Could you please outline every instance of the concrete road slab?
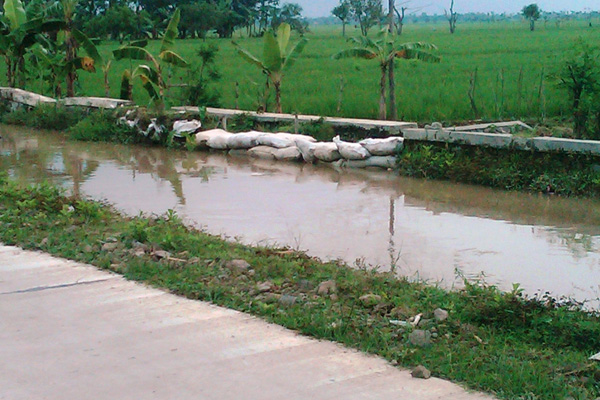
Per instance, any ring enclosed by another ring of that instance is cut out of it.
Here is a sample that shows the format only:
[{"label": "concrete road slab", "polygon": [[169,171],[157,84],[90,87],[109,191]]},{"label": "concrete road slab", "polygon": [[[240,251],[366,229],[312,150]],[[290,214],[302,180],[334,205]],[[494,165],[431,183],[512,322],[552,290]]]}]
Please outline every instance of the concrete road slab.
[{"label": "concrete road slab", "polygon": [[438,379],[420,380],[378,358],[360,353],[329,342],[314,340],[245,314],[201,302],[184,299],[89,266],[7,246],[0,246],[0,391],[0,399],[20,400],[39,399],[111,399],[219,399],[389,399],[431,399],[468,400],[491,399],[488,395],[467,392],[457,385]]}]

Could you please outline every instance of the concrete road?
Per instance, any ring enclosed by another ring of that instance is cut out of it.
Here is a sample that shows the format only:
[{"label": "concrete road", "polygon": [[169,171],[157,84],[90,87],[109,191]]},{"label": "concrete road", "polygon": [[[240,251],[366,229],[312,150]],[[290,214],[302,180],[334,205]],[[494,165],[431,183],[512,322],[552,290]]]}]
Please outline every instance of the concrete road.
[{"label": "concrete road", "polygon": [[21,400],[53,399],[68,400],[219,399],[420,399],[489,399],[486,395],[468,393],[459,386],[439,379],[419,380],[379,359],[327,342],[310,339],[245,314],[197,301],[191,301],[126,280],[119,276],[97,270],[93,267],[11,247],[0,246],[0,399]]}]

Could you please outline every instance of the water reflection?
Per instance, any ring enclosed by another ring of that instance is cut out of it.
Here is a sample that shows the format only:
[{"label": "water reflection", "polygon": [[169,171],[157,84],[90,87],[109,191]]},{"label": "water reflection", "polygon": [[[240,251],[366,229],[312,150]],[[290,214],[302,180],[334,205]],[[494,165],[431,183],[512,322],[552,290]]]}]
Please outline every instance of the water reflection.
[{"label": "water reflection", "polygon": [[55,134],[37,134],[13,128],[0,127],[0,167],[20,182],[29,183],[49,179],[75,192],[107,200],[126,212],[164,213],[168,209],[175,209],[191,222],[213,233],[228,235],[252,243],[285,245],[308,250],[311,254],[326,258],[341,258],[351,263],[365,263],[395,270],[400,274],[438,281],[449,287],[458,283],[456,271],[468,278],[480,277],[506,288],[519,281],[528,292],[549,291],[556,295],[570,295],[582,299],[596,298],[600,289],[600,202],[584,199],[566,199],[490,190],[479,187],[401,178],[387,172],[371,171],[338,171],[329,167],[282,163],[205,153],[192,153],[167,149],[68,142]]}]

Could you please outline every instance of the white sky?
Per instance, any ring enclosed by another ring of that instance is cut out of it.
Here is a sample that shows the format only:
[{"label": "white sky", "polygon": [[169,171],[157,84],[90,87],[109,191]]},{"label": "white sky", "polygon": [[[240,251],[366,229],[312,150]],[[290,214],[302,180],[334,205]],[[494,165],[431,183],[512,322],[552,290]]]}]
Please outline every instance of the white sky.
[{"label": "white sky", "polygon": [[[583,11],[587,9],[600,10],[600,1],[596,0],[508,0],[502,1],[498,0],[455,0],[455,10],[460,13],[465,12],[489,12],[493,11],[497,13],[505,12],[512,13],[519,12],[524,6],[533,2],[537,2],[541,9],[545,11]],[[281,3],[290,2],[298,3],[303,7],[305,16],[312,17],[329,16],[331,11],[339,2],[339,0],[285,0]],[[429,14],[442,14],[445,8],[449,8],[450,0],[412,0],[409,5],[422,10],[418,12],[426,12]],[[397,0],[397,4],[403,3],[406,0]],[[387,0],[383,0],[384,4],[387,5]]]}]

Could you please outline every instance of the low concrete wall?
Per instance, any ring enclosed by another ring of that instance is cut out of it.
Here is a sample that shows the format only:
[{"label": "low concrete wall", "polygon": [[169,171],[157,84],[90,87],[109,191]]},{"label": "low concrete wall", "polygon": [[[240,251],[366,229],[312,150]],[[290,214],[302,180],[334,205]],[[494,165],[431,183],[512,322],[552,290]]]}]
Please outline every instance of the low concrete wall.
[{"label": "low concrete wall", "polygon": [[501,149],[512,149],[543,152],[560,152],[597,155],[600,156],[600,141],[567,139],[543,137],[527,138],[515,136],[508,134],[498,134],[467,132],[461,132],[443,129],[442,130],[428,129],[402,129],[404,139],[418,141],[439,142],[496,148]]},{"label": "low concrete wall", "polygon": [[[302,123],[317,121],[321,119],[325,122],[334,126],[345,126],[356,127],[369,130],[372,129],[380,129],[390,133],[390,135],[399,134],[404,128],[417,128],[417,124],[412,122],[390,121],[345,118],[329,117],[323,117],[312,115],[301,115],[270,113],[261,113],[239,110],[212,108],[208,107],[206,110],[207,115],[219,118],[225,120],[240,115],[248,115],[260,122],[274,122],[293,123],[297,122]],[[186,106],[184,107],[173,107],[172,111],[191,112],[199,112],[198,108]]]},{"label": "low concrete wall", "polygon": [[0,87],[0,97],[10,102],[25,105],[30,107],[34,107],[40,104],[55,104],[56,100],[55,99],[20,89],[14,88]]},{"label": "low concrete wall", "polygon": [[[240,115],[247,114],[259,121],[268,122],[306,123],[321,120],[335,126],[345,126],[366,129],[378,129],[386,131],[391,135],[400,134],[407,140],[438,142],[488,147],[502,149],[513,149],[544,152],[561,152],[600,155],[600,141],[566,139],[545,137],[527,138],[504,134],[483,133],[470,131],[485,125],[476,125],[459,128],[437,129],[417,129],[417,124],[408,122],[342,118],[270,113],[261,113],[227,109],[207,108],[207,114],[225,120]],[[0,87],[0,97],[13,103],[34,107],[40,104],[57,104],[55,99],[20,89]],[[108,109],[112,109],[133,104],[127,100],[92,97],[72,97],[59,100],[60,104],[67,106]],[[199,112],[198,107],[172,107],[174,112]],[[516,124],[515,123],[498,123],[494,125],[500,127],[508,124]],[[530,128],[526,125],[521,123],[523,128]],[[469,131],[461,131],[455,129],[464,129]]]},{"label": "low concrete wall", "polygon": [[81,107],[101,109],[115,109],[122,106],[129,106],[134,104],[129,101],[125,100],[108,98],[88,97],[68,97],[63,99],[59,100],[59,104],[66,106],[77,107]]}]

